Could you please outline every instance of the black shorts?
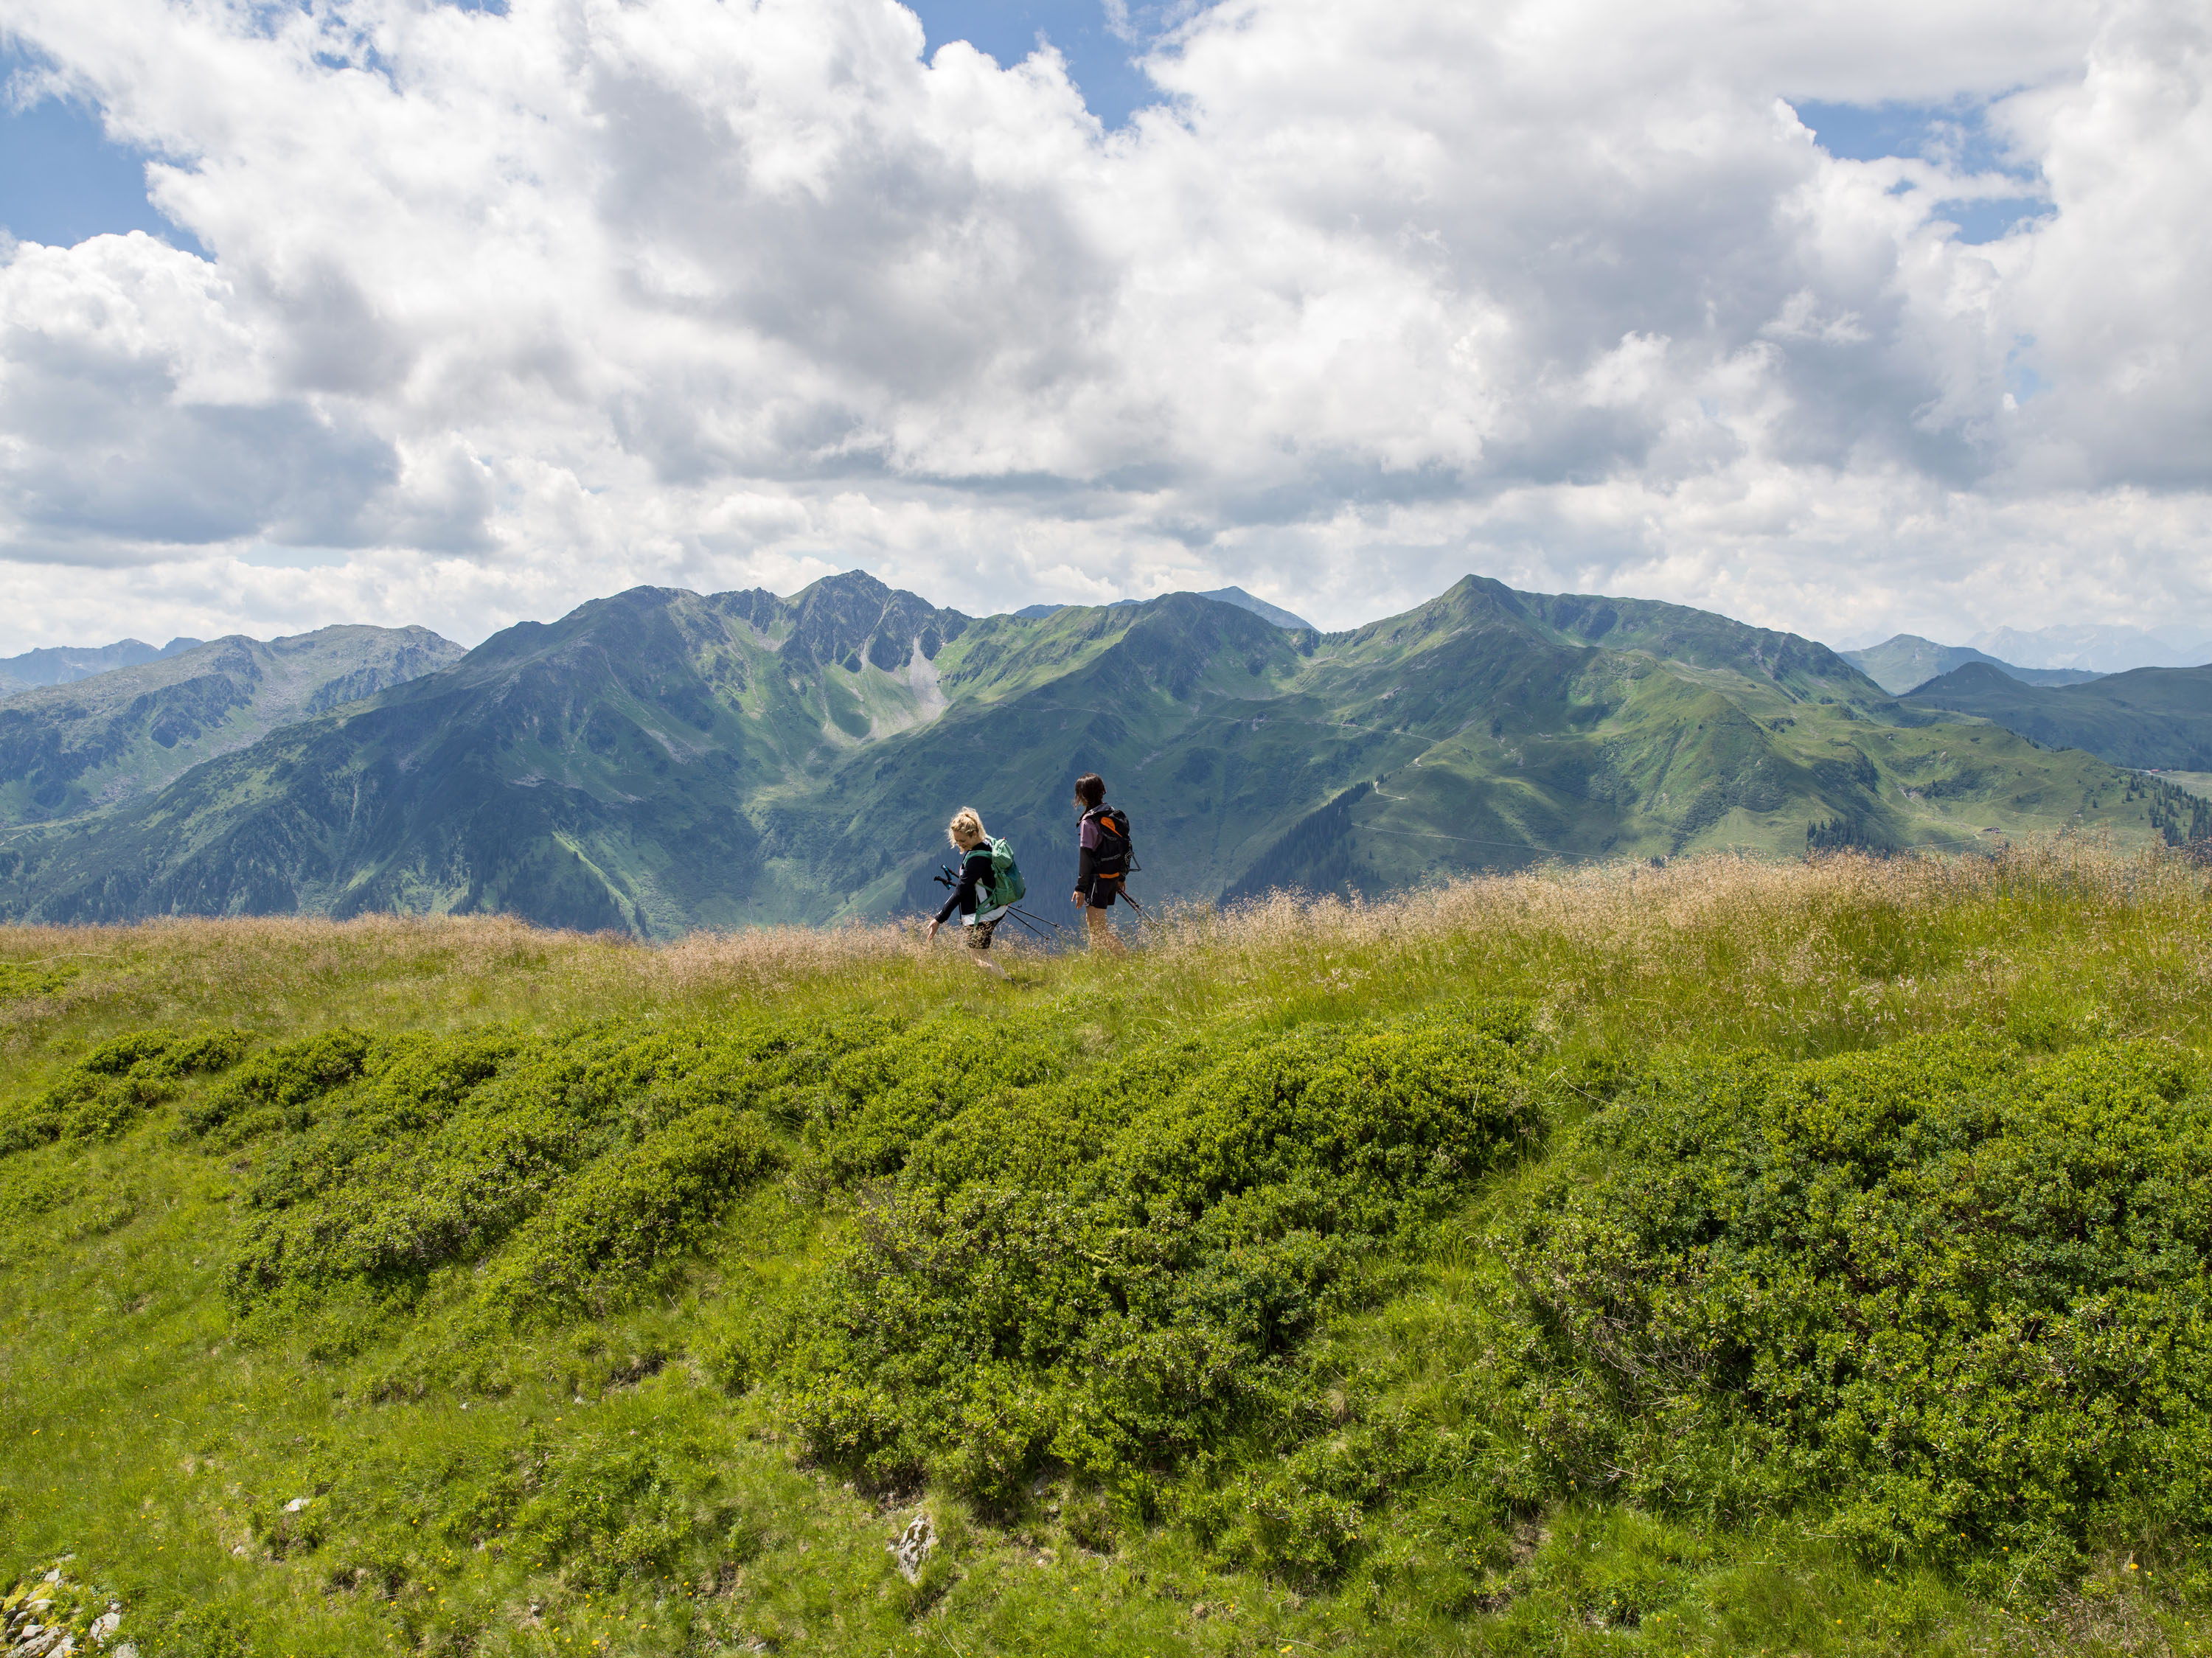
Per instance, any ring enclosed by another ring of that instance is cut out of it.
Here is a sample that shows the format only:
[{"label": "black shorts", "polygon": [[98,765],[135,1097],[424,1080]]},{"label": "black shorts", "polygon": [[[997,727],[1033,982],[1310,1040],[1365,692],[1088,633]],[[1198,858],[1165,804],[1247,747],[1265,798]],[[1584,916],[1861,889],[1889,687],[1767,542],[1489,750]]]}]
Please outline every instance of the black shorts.
[{"label": "black shorts", "polygon": [[1095,881],[1087,898],[1088,908],[1102,910],[1110,908],[1115,901],[1121,884],[1120,879]]}]

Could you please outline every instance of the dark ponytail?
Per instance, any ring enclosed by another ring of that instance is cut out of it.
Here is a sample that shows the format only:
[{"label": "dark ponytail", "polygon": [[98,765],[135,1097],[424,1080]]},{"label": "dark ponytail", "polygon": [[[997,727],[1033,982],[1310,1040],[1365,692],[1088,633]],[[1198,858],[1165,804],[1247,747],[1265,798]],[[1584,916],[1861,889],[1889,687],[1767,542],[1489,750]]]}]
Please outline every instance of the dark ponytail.
[{"label": "dark ponytail", "polygon": [[1105,795],[1105,786],[1103,778],[1093,772],[1079,777],[1074,783],[1074,793],[1086,809],[1094,810],[1103,804]]}]

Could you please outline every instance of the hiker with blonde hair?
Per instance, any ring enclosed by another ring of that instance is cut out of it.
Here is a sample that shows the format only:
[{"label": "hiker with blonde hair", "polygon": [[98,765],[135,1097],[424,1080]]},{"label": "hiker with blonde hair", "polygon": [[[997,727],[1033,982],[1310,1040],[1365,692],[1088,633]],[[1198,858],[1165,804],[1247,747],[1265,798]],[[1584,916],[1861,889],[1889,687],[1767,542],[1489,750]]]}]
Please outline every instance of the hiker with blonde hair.
[{"label": "hiker with blonde hair", "polygon": [[933,942],[944,922],[958,912],[964,938],[978,967],[1003,978],[1005,974],[987,955],[996,924],[1021,896],[1020,879],[1006,842],[991,841],[976,811],[964,806],[951,820],[947,832],[951,846],[962,854],[957,881],[941,909],[929,925],[927,938]]}]

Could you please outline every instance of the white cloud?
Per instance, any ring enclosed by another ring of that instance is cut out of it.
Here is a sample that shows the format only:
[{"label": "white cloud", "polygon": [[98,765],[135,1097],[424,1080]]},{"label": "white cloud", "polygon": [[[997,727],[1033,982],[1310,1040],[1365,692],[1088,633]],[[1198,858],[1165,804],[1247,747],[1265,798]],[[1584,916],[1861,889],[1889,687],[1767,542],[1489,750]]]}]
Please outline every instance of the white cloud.
[{"label": "white cloud", "polygon": [[[1003,69],[959,42],[924,60],[921,25],[891,0],[513,0],[504,15],[416,0],[318,0],[283,12],[217,0],[8,0],[5,21],[128,139],[158,153],[156,200],[215,254],[212,265],[141,236],[16,250],[0,272],[0,579],[21,642],[354,619],[422,620],[465,639],[637,581],[785,586],[853,563],[969,610],[1231,581],[1329,622],[1365,620],[1477,568],[1519,583],[1663,596],[1833,636],[1892,623],[1950,637],[2000,623],[2212,621],[2212,383],[2202,288],[2212,181],[2212,45],[2188,7],[1886,0],[1846,6],[1226,0],[1188,19],[1149,64],[1173,104],[1104,133],[1048,52]],[[1938,143],[1913,159],[1832,160],[1794,117],[1788,99],[1985,105],[2010,173],[1977,173]],[[1998,242],[1961,243],[1938,206],[2029,190],[2048,210]],[[322,550],[271,568],[270,544]]]}]

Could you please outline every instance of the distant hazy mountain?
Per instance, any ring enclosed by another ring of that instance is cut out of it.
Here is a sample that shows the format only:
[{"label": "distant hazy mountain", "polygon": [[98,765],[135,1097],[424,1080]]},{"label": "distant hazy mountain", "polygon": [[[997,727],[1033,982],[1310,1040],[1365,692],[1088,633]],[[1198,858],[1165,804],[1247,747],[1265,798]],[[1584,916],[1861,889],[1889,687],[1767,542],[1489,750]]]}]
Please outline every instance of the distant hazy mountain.
[{"label": "distant hazy mountain", "polygon": [[245,746],[273,730],[384,689],[458,660],[462,648],[423,629],[340,626],[265,642],[236,635],[61,684],[18,693],[0,701],[0,826],[41,822],[112,807],[164,786],[199,762]]},{"label": "distant hazy mountain", "polygon": [[1200,593],[1200,597],[1232,604],[1258,616],[1279,627],[1293,629],[1310,629],[1313,625],[1294,614],[1256,598],[1239,587],[1232,586]]},{"label": "distant hazy mountain", "polygon": [[32,688],[70,683],[118,668],[132,666],[172,656],[200,646],[200,640],[179,637],[159,649],[131,638],[105,646],[88,647],[47,647],[0,659],[0,695]]},{"label": "distant hazy mountain", "polygon": [[2053,669],[2085,669],[2113,674],[2146,666],[2197,666],[2212,663],[2212,640],[2197,639],[2178,629],[2143,630],[2123,627],[2079,625],[2024,631],[2005,629],[1978,635],[1972,642],[1977,649],[2027,667]]},{"label": "distant hazy mountain", "polygon": [[2043,744],[2081,749],[2117,765],[2144,768],[2212,772],[2212,667],[2137,669],[2069,687],[2033,687],[1999,674],[1986,664],[1970,664],[1918,688],[1909,700],[1913,704],[1980,716]]},{"label": "distant hazy mountain", "polygon": [[[1234,586],[1200,593],[1194,596],[1231,604],[1258,616],[1280,628],[1310,630],[1313,625],[1291,612],[1261,600]],[[1037,620],[1049,616],[1069,606],[1040,603],[1026,606],[1012,613],[1018,619]],[[1106,608],[1121,608],[1146,602],[1131,599],[1113,600]]]},{"label": "distant hazy mountain", "polygon": [[1963,846],[2086,822],[2148,835],[2120,773],[2081,751],[2040,750],[1996,725],[1899,703],[1824,645],[1675,605],[1520,592],[1473,576],[1414,610],[1341,634],[1280,628],[1243,608],[1196,595],[976,620],[854,571],[792,596],[638,589],[498,635],[456,663],[196,766],[158,793],[76,823],[16,829],[0,849],[0,914],[58,920],[121,920],[150,914],[504,910],[541,922],[667,936],[693,926],[874,916],[934,906],[946,818],[968,804],[1017,847],[1037,911],[1059,917],[1074,869],[1072,780],[1097,768],[1135,823],[1141,898],[1204,900],[1279,885],[1382,891],[1452,871],[1518,867],[1546,858],[1668,854],[1713,846],[1797,853],[1817,823],[1821,844]]},{"label": "distant hazy mountain", "polygon": [[1879,645],[1838,653],[1891,693],[1902,695],[1935,677],[1972,662],[1985,663],[2023,683],[2059,685],[2084,683],[2100,677],[2096,671],[2080,669],[2026,668],[1988,655],[1971,647],[1943,646],[1917,636],[1900,634]]}]

